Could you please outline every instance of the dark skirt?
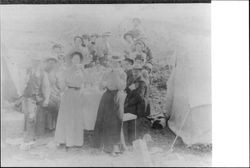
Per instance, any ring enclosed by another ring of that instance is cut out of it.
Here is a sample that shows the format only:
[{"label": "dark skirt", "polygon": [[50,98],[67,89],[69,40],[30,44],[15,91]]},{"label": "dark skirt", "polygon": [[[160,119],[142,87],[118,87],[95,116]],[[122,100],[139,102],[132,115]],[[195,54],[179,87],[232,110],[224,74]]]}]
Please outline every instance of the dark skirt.
[{"label": "dark skirt", "polygon": [[47,107],[43,107],[45,108],[43,109],[47,111],[46,120],[46,128],[50,130],[54,130],[56,126],[57,119],[60,103],[60,97],[58,96],[54,96],[54,95],[50,97],[50,99],[49,103]]},{"label": "dark skirt", "polygon": [[119,103],[116,98],[118,91],[113,91],[107,90],[103,95],[100,102],[97,115],[97,119],[95,125],[94,131],[93,142],[94,147],[99,148],[103,148],[103,150],[107,152],[111,152],[113,149],[113,145],[118,145],[121,141],[121,133],[122,121],[119,116],[120,110],[119,105],[120,107]]}]

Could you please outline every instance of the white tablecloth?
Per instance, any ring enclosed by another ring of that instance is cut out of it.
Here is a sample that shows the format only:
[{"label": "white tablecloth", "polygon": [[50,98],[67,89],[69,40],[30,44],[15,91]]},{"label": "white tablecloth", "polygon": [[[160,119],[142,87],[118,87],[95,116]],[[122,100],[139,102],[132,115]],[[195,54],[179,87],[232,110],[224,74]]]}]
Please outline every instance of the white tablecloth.
[{"label": "white tablecloth", "polygon": [[83,125],[84,130],[93,130],[95,125],[97,114],[98,109],[101,98],[104,92],[105,91],[101,91],[95,88],[88,88],[90,89],[85,89],[82,93],[83,111],[84,114]]}]

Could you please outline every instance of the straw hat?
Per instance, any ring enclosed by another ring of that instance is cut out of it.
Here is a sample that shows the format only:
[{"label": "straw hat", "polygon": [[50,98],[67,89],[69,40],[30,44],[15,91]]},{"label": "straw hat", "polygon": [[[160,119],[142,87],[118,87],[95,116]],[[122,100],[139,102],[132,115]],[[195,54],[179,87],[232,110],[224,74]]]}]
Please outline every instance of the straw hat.
[{"label": "straw hat", "polygon": [[82,52],[78,50],[74,50],[70,52],[66,57],[65,62],[69,65],[73,64],[72,63],[71,58],[72,60],[73,55],[77,54],[78,56],[79,54],[80,59],[80,63],[83,63],[83,58],[84,60]]}]

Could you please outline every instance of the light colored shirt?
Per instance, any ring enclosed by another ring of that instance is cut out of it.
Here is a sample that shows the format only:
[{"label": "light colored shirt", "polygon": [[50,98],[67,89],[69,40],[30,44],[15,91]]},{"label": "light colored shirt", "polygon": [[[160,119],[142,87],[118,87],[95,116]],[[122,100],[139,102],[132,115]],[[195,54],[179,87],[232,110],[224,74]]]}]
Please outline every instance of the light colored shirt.
[{"label": "light colored shirt", "polygon": [[126,86],[126,80],[127,76],[125,72],[120,68],[116,69],[112,69],[108,70],[108,72],[104,74],[102,80],[101,85],[102,83],[103,87],[107,87],[110,90],[124,90]]}]

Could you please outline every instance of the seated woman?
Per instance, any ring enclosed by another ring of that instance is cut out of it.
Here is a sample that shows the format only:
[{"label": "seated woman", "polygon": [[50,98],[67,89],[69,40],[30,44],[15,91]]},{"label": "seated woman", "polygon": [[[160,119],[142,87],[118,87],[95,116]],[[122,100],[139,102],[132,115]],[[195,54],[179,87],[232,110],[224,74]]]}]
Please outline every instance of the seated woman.
[{"label": "seated woman", "polygon": [[67,147],[81,147],[83,144],[83,115],[82,111],[83,107],[82,106],[80,90],[83,83],[83,77],[82,66],[81,62],[83,61],[83,55],[79,52],[73,52],[68,59],[69,63],[69,66],[64,73],[64,76],[62,84],[64,89],[64,92],[62,96],[58,116],[55,134],[55,139],[58,144],[63,144]]},{"label": "seated woman", "polygon": [[[127,113],[131,113],[137,116],[137,120],[146,117],[151,114],[150,113],[150,107],[148,95],[148,84],[147,80],[144,79],[142,75],[142,68],[140,65],[136,64],[133,69],[133,74],[134,80],[131,84],[127,89],[127,94],[128,94],[125,101],[125,107],[124,112]],[[127,132],[128,143],[130,143],[130,145],[134,139],[135,141],[134,132],[134,125],[134,121],[128,121],[126,126],[124,127],[124,131],[125,135]]]},{"label": "seated woman", "polygon": [[126,75],[124,71],[119,67],[119,57],[112,56],[109,62],[110,62],[111,69],[103,76],[102,81],[100,85],[101,88],[106,90],[101,99],[98,110],[97,117],[94,130],[93,145],[98,148],[102,148],[105,152],[110,153],[115,156],[121,152],[119,146],[121,142],[121,132],[123,117],[124,107],[124,103],[126,95],[123,91],[126,86]]}]

